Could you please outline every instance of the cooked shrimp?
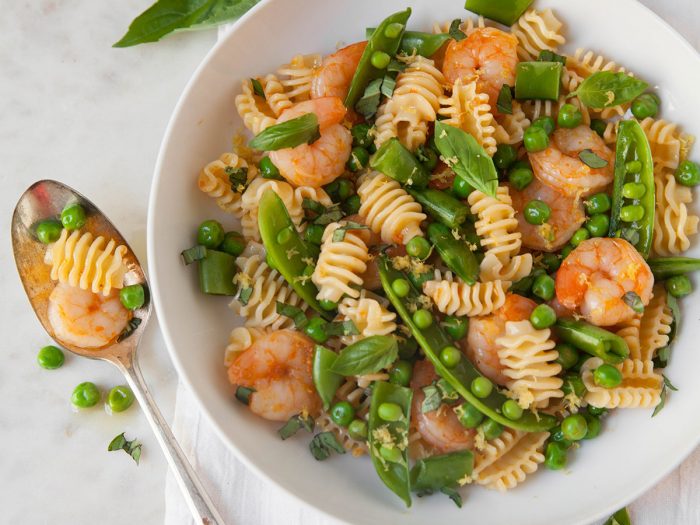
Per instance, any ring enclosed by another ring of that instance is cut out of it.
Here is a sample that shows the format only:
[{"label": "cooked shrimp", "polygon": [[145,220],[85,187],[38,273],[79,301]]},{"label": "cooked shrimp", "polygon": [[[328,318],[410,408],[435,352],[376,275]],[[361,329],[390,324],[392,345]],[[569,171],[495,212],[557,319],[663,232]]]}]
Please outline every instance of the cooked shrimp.
[{"label": "cooked shrimp", "polygon": [[515,36],[495,28],[486,27],[475,29],[467,38],[460,41],[451,40],[446,50],[443,65],[443,72],[447,81],[451,84],[460,79],[465,83],[477,80],[477,87],[479,91],[488,94],[492,110],[496,113],[496,104],[501,87],[505,84],[514,85],[516,66],[518,62],[517,51],[518,40]]},{"label": "cooked shrimp", "polygon": [[277,150],[270,153],[270,158],[287,181],[297,186],[320,187],[331,182],[343,173],[351,152],[352,138],[350,131],[341,124],[347,111],[341,99],[336,97],[324,97],[298,103],[285,111],[278,118],[279,123],[310,113],[315,113],[319,121],[320,138],[311,144],[302,144],[296,147]]},{"label": "cooked shrimp", "polygon": [[362,55],[367,45],[367,41],[362,41],[344,47],[329,56],[325,57],[320,67],[315,71],[312,82],[311,89],[311,97],[313,99],[332,96],[344,99],[349,91],[349,87]]},{"label": "cooked shrimp", "polygon": [[121,305],[118,291],[111,292],[108,296],[71,286],[66,283],[58,283],[50,294],[48,306],[48,318],[57,339],[81,348],[100,348],[115,340],[125,327],[130,318],[130,312]]},{"label": "cooked shrimp", "polygon": [[313,341],[301,333],[290,330],[279,330],[257,339],[249,349],[238,355],[228,370],[229,379],[232,384],[251,388],[255,390],[250,397],[249,407],[252,412],[266,419],[276,421],[285,421],[295,415],[305,411],[313,415],[319,411],[321,403],[314,386],[312,376],[312,363],[314,347]]},{"label": "cooked shrimp", "polygon": [[[575,232],[585,220],[585,215],[581,199],[565,195],[535,179],[524,190],[520,191],[510,188],[510,193],[518,222],[518,228],[522,235],[522,241],[525,248],[544,251],[556,251],[569,241]],[[526,205],[533,199],[540,200],[548,204],[551,210],[551,215],[546,223],[538,226],[527,223],[523,211]]]},{"label": "cooked shrimp", "polygon": [[[505,335],[505,321],[522,321],[529,318],[536,305],[534,301],[516,294],[508,294],[504,305],[491,315],[479,317],[474,317],[470,319],[465,352],[468,357],[481,373],[499,385],[505,385],[509,379],[503,374],[504,367],[500,361],[497,351],[500,347],[495,340]],[[464,340],[461,345],[464,347]]]},{"label": "cooked shrimp", "polygon": [[631,244],[624,239],[602,238],[593,238],[583,242],[570,253],[562,263],[556,275],[555,288],[557,299],[563,306],[583,315],[590,322],[599,326],[611,326],[631,319],[636,313],[622,298],[628,292],[635,292],[646,307],[651,298],[654,279],[651,270],[643,258]]},{"label": "cooked shrimp", "polygon": [[426,443],[443,453],[467,449],[472,446],[475,431],[466,429],[462,426],[452,407],[448,405],[442,405],[436,410],[424,413],[421,408],[425,395],[421,387],[429,385],[432,381],[438,378],[433,366],[428,360],[415,362],[411,384],[414,391],[412,407],[411,423]]},{"label": "cooked shrimp", "polygon": [[[550,144],[545,150],[528,154],[535,176],[542,182],[563,193],[573,196],[586,196],[597,192],[601,190],[613,181],[613,174],[614,152],[608,148],[601,137],[588,126],[582,125],[573,129],[560,128],[553,132],[550,138]],[[587,149],[592,151],[609,164],[601,168],[592,168],[585,164],[579,157],[579,153]]]}]

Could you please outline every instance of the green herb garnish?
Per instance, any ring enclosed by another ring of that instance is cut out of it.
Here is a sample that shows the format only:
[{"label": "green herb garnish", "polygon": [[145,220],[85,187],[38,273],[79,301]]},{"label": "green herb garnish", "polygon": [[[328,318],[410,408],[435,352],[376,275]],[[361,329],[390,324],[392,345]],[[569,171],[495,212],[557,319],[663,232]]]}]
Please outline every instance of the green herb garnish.
[{"label": "green herb garnish", "polygon": [[562,65],[566,65],[567,60],[565,56],[560,55],[550,50],[545,49],[545,50],[540,51],[536,61],[549,62],[558,62],[562,64]]},{"label": "green herb garnish", "polygon": [[333,242],[342,242],[348,230],[367,230],[370,228],[368,226],[352,221],[348,221],[347,223],[339,227],[333,232],[332,239]]},{"label": "green herb garnish", "polygon": [[241,305],[246,306],[253,292],[253,287],[246,287],[241,289],[237,298]]},{"label": "green herb garnish", "polygon": [[120,342],[131,336],[141,323],[143,321],[139,318],[133,316],[128,322],[126,327],[122,331],[117,338],[117,342]]},{"label": "green herb garnish", "polygon": [[622,72],[600,71],[593,74],[586,78],[570,96],[577,96],[585,106],[596,109],[602,109],[630,102],[642,93],[648,88],[648,83]]},{"label": "green herb garnish", "polygon": [[281,315],[283,315],[293,320],[296,328],[303,329],[308,323],[308,319],[305,312],[299,307],[277,301],[276,306],[276,312]]},{"label": "green herb garnish", "polygon": [[585,164],[591,168],[595,169],[604,167],[608,165],[608,161],[600,157],[596,153],[589,149],[585,149],[579,153],[579,159]]},{"label": "green herb garnish", "polygon": [[253,88],[254,94],[266,100],[266,96],[263,88],[259,80],[255,78],[251,78],[250,80]]},{"label": "green herb garnish", "polygon": [[308,113],[299,117],[268,127],[256,136],[249,144],[250,147],[262,151],[273,151],[285,148],[293,148],[302,144],[311,144],[320,138],[320,130],[317,116],[313,113]]},{"label": "green herb garnish", "polygon": [[467,36],[460,28],[461,23],[462,23],[461,19],[454,19],[451,23],[448,32],[451,38],[456,41],[460,41],[466,38]]},{"label": "green herb garnish", "polygon": [[125,438],[125,433],[121,433],[114,438],[108,445],[108,451],[124,450],[135,461],[137,465],[139,464],[142,448],[142,444],[136,439],[130,441]]},{"label": "green herb garnish", "polygon": [[309,432],[313,432],[315,427],[315,422],[313,418],[307,414],[297,414],[289,419],[286,424],[277,431],[283,441],[294,435],[302,428]]},{"label": "green herb garnish", "polygon": [[249,405],[250,399],[251,394],[257,391],[253,388],[251,388],[242,386],[238,386],[235,392],[235,396],[238,401],[246,405]]},{"label": "green herb garnish", "polygon": [[227,166],[224,171],[228,176],[231,187],[234,192],[241,193],[246,189],[248,182],[248,167],[240,167],[236,168],[229,166]]},{"label": "green herb garnish", "polygon": [[678,388],[674,386],[666,376],[662,374],[664,384],[661,391],[659,403],[658,403],[653,412],[651,417],[655,416],[664,408],[667,396],[667,390],[678,391]]},{"label": "green herb garnish", "polygon": [[343,446],[338,441],[333,433],[329,431],[325,432],[322,432],[314,436],[309,446],[311,453],[315,459],[321,461],[327,459],[332,453],[334,451],[339,454],[343,454],[346,452]]},{"label": "green herb garnish", "polygon": [[326,324],[325,329],[326,334],[330,337],[337,336],[346,336],[359,335],[360,333],[356,326],[352,320],[347,320],[340,322],[330,322]]},{"label": "green herb garnish", "polygon": [[425,413],[434,411],[438,409],[442,403],[442,395],[440,391],[435,384],[431,384],[422,388],[424,395],[424,399],[421,405],[421,412]]},{"label": "green herb garnish", "polygon": [[188,265],[196,261],[199,261],[207,257],[207,250],[205,246],[201,245],[198,245],[181,252],[181,256],[185,264]]},{"label": "green herb garnish", "polygon": [[512,114],[512,87],[505,84],[501,88],[497,101],[497,107],[498,111],[502,114]]},{"label": "green herb garnish", "polygon": [[344,376],[362,375],[373,373],[387,367],[398,358],[398,345],[396,339],[391,336],[376,335],[362,339],[346,347],[341,351],[332,367],[331,371]]},{"label": "green herb garnish", "polygon": [[628,291],[623,296],[623,301],[636,313],[640,314],[644,312],[644,306],[642,301],[640,297],[637,293],[633,291]]}]

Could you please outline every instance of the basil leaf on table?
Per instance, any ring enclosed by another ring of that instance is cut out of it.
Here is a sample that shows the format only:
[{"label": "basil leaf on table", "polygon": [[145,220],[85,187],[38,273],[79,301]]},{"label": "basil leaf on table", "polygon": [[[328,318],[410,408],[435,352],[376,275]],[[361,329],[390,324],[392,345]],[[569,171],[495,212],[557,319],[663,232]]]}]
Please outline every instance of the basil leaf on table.
[{"label": "basil leaf on table", "polygon": [[585,106],[596,109],[602,109],[630,102],[642,93],[648,88],[648,83],[622,72],[601,71],[588,76],[570,96],[577,96]]},{"label": "basil leaf on table", "polygon": [[457,175],[465,180],[474,188],[490,196],[495,197],[498,184],[498,176],[493,161],[476,139],[466,132],[458,128],[446,124],[438,120],[435,124],[435,143],[441,155],[442,159]]},{"label": "basil leaf on table", "polygon": [[257,135],[249,144],[250,147],[262,151],[273,151],[286,148],[292,148],[305,143],[310,144],[320,138],[320,131],[317,116],[313,113],[308,113],[301,116],[269,127]]},{"label": "basil leaf on table", "polygon": [[376,372],[388,366],[398,358],[398,345],[396,339],[390,336],[371,336],[360,340],[348,346],[341,351],[331,369],[332,372],[345,376],[362,375]]}]

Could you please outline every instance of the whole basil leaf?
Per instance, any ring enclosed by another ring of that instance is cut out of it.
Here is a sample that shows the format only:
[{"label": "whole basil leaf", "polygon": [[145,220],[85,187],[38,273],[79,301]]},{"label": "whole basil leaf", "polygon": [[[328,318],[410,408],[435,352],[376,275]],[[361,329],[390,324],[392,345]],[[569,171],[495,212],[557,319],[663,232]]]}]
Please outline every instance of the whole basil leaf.
[{"label": "whole basil leaf", "polygon": [[313,113],[308,113],[301,116],[269,127],[257,135],[249,144],[250,147],[262,151],[273,151],[285,148],[292,148],[305,143],[310,144],[320,137],[320,131],[317,116]]},{"label": "whole basil leaf", "polygon": [[223,23],[233,21],[239,18],[258,3],[261,0],[215,0],[208,12],[203,15],[196,23],[188,28],[194,30],[202,29]]},{"label": "whole basil leaf", "polygon": [[376,372],[388,366],[398,358],[398,345],[396,339],[391,336],[380,336],[371,336],[360,340],[348,346],[341,351],[331,368],[332,372],[345,376],[362,375]]},{"label": "whole basil leaf", "polygon": [[600,71],[593,74],[586,78],[570,96],[577,96],[585,106],[596,109],[602,109],[630,102],[642,93],[648,88],[648,83],[622,72]]},{"label": "whole basil leaf", "polygon": [[435,143],[441,155],[443,161],[460,177],[467,181],[471,186],[487,195],[495,197],[498,184],[498,176],[493,161],[476,139],[466,132],[458,128],[436,121],[435,126]]}]

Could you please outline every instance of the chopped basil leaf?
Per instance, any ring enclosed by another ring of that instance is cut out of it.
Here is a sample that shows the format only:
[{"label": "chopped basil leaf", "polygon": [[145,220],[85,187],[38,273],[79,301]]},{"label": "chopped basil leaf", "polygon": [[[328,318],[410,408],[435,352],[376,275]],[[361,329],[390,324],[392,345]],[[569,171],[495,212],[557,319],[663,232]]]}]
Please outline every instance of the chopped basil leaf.
[{"label": "chopped basil leaf", "polygon": [[337,336],[344,336],[359,335],[360,333],[356,326],[352,320],[347,320],[340,322],[330,322],[325,326],[325,330],[326,334],[330,337]]},{"label": "chopped basil leaf", "polygon": [[446,495],[455,503],[458,508],[461,508],[463,503],[462,498],[459,492],[455,488],[449,487],[444,487],[440,489],[441,493]]},{"label": "chopped basil leaf", "polygon": [[498,111],[502,114],[512,114],[512,88],[508,85],[504,84],[501,88],[498,96],[497,103],[497,107]]},{"label": "chopped basil leaf", "polygon": [[235,392],[235,396],[238,401],[246,405],[249,405],[250,399],[250,395],[256,391],[254,388],[245,387],[243,386],[238,386]]},{"label": "chopped basil leaf", "polygon": [[283,441],[294,435],[302,428],[309,432],[313,432],[315,426],[315,422],[313,418],[307,414],[298,414],[291,417],[278,431],[278,433]]},{"label": "chopped basil leaf", "polygon": [[325,226],[333,222],[336,222],[343,218],[344,215],[341,209],[339,204],[335,204],[331,206],[326,208],[325,211],[314,220],[314,224]]},{"label": "chopped basil leaf", "polygon": [[544,50],[540,51],[536,61],[549,62],[558,62],[562,64],[562,65],[566,65],[567,60],[565,56],[560,55],[550,50]]},{"label": "chopped basil leaf", "polygon": [[303,329],[308,323],[308,319],[305,313],[301,308],[291,305],[277,301],[276,306],[276,313],[283,315],[290,318],[294,321],[295,327],[299,329]]},{"label": "chopped basil leaf", "polygon": [[639,242],[640,238],[639,232],[631,228],[622,228],[618,233],[617,237],[627,240],[630,244],[635,245]]},{"label": "chopped basil leaf", "polygon": [[668,388],[673,391],[678,391],[678,388],[673,385],[668,378],[664,375],[662,375],[664,383],[664,386]]},{"label": "chopped basil leaf", "polygon": [[362,339],[346,347],[339,353],[338,357],[331,367],[331,371],[344,376],[350,376],[374,373],[392,364],[398,357],[398,345],[396,340],[393,336],[377,335]]},{"label": "chopped basil leaf", "polygon": [[596,153],[589,149],[585,149],[579,153],[579,159],[585,164],[593,169],[602,168],[608,165],[608,161],[600,157]]},{"label": "chopped basil leaf", "polygon": [[369,229],[369,227],[365,225],[352,221],[348,221],[347,223],[339,227],[333,232],[332,239],[333,242],[342,242],[348,230],[356,230]]},{"label": "chopped basil leaf", "polygon": [[318,215],[322,214],[326,211],[326,207],[322,204],[309,198],[303,198],[302,204],[302,208],[313,212]]},{"label": "chopped basil leaf", "polygon": [[308,113],[299,117],[268,127],[257,135],[249,144],[251,148],[263,151],[273,151],[285,148],[293,148],[302,144],[311,144],[320,138],[320,130],[317,116],[313,113]]},{"label": "chopped basil leaf", "polygon": [[442,396],[440,391],[436,385],[432,384],[424,387],[422,389],[424,393],[424,399],[421,405],[421,412],[425,413],[434,411],[438,409],[442,403]]},{"label": "chopped basil leaf", "polygon": [[640,314],[644,312],[644,306],[642,301],[639,295],[633,291],[628,291],[623,296],[623,301],[635,312]]},{"label": "chopped basil leaf", "polygon": [[392,97],[396,84],[396,79],[389,75],[386,75],[383,80],[381,86],[380,90],[383,95],[387,97]]},{"label": "chopped basil leaf", "polygon": [[334,434],[329,431],[322,432],[314,436],[310,443],[309,448],[314,458],[320,461],[327,459],[331,454],[334,451],[339,454],[343,454],[346,452],[344,448],[337,440]]},{"label": "chopped basil leaf", "polygon": [[460,41],[466,38],[466,34],[460,29],[461,19],[454,19],[451,23],[448,32],[451,38],[456,41]]},{"label": "chopped basil leaf", "polygon": [[254,94],[266,100],[266,96],[262,86],[259,80],[255,78],[251,78],[250,80],[253,88]]},{"label": "chopped basil leaf", "polygon": [[452,386],[452,385],[443,378],[440,378],[436,383],[437,388],[440,392],[443,401],[448,402],[454,402],[458,400],[460,396],[456,390]]},{"label": "chopped basil leaf", "polygon": [[392,58],[389,64],[386,69],[388,73],[398,73],[404,71],[408,65],[404,62],[400,61],[395,58]]},{"label": "chopped basil leaf", "polygon": [[241,193],[246,189],[248,181],[248,167],[242,167],[234,168],[230,166],[227,166],[224,171],[228,176],[231,187],[234,192]]},{"label": "chopped basil leaf", "polygon": [[136,439],[130,441],[125,438],[125,433],[121,433],[112,440],[108,446],[108,451],[124,450],[136,463],[138,465],[140,460],[142,444]]},{"label": "chopped basil leaf", "polygon": [[631,525],[631,521],[628,512],[626,508],[623,508],[614,513],[603,525]]},{"label": "chopped basil leaf", "polygon": [[120,342],[131,336],[141,323],[142,321],[140,318],[134,317],[129,320],[126,327],[122,331],[117,338],[117,342]]},{"label": "chopped basil leaf", "polygon": [[185,264],[188,265],[196,261],[199,261],[207,257],[207,251],[206,246],[198,245],[181,252],[181,256]]},{"label": "chopped basil leaf", "polygon": [[248,287],[242,288],[239,293],[237,298],[241,305],[246,306],[253,292],[253,287]]},{"label": "chopped basil leaf", "polygon": [[376,113],[380,103],[381,97],[381,86],[383,82],[383,78],[378,78],[371,81],[367,86],[362,96],[355,105],[355,110],[367,119],[372,118]]},{"label": "chopped basil leaf", "polygon": [[648,83],[631,76],[624,72],[600,71],[587,77],[570,96],[577,96],[585,106],[596,109],[602,109],[630,102],[642,93],[648,88]]},{"label": "chopped basil leaf", "polygon": [[668,394],[668,390],[674,391],[678,391],[677,387],[675,387],[665,375],[662,375],[663,379],[663,386],[661,391],[659,403],[658,403],[653,412],[651,417],[655,416],[664,408],[666,400]]}]

